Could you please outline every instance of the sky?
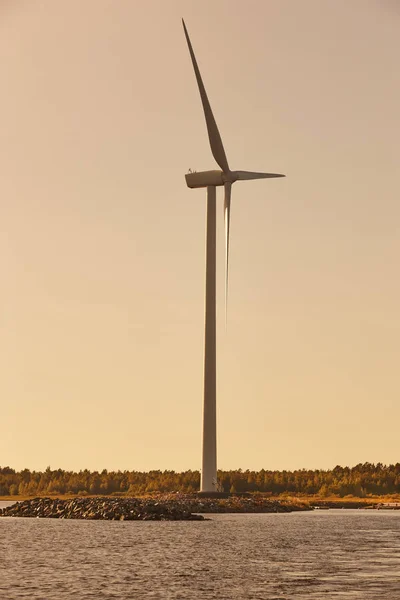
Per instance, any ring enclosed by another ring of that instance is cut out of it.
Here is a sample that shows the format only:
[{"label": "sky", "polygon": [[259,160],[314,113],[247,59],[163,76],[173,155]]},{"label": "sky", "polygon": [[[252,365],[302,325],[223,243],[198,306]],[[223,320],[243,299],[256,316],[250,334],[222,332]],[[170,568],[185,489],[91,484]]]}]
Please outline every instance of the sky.
[{"label": "sky", "polygon": [[205,190],[188,190],[183,176],[189,169],[214,170],[201,104],[181,22],[184,16],[231,168],[287,174],[285,179],[238,182],[232,192],[228,330],[224,323],[223,193],[218,191],[218,328],[217,337],[218,467],[224,469],[262,469],[328,468],[365,462],[398,462],[400,322],[399,36],[400,10],[397,0],[202,0],[137,1],[119,0],[1,0],[0,5],[0,303],[0,466],[36,469],[200,469],[201,459],[205,254]]}]

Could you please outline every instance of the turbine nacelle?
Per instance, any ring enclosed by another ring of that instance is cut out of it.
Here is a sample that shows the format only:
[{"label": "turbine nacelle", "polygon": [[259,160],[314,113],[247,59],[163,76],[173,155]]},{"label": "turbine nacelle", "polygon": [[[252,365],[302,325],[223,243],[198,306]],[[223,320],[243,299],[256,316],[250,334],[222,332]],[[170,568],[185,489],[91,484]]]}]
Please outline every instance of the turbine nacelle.
[{"label": "turbine nacelle", "polygon": [[225,182],[224,180],[225,176],[223,172],[219,170],[209,170],[211,171],[197,172],[191,172],[186,174],[185,177],[188,188],[204,188],[210,186],[223,186]]},{"label": "turbine nacelle", "polygon": [[249,180],[280,177],[284,177],[284,175],[271,173],[265,173],[242,171],[230,171],[226,173],[218,170],[209,170],[211,171],[197,172],[191,172],[185,175],[186,182],[189,188],[204,188],[210,186],[223,186],[227,183],[233,183],[239,180]]}]

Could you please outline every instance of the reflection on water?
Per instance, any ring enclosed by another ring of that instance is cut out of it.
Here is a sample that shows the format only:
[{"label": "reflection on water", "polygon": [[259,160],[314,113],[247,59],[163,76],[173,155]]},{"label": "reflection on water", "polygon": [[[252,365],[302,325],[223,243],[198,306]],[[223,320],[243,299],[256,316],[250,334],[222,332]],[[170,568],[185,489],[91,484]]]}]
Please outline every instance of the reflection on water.
[{"label": "reflection on water", "polygon": [[400,600],[400,512],[376,512],[357,510],[333,510],[308,513],[250,515],[211,515],[212,520],[204,522],[122,522],[0,518],[0,600],[15,600],[118,599],[124,600],[145,598],[162,599],[286,600],[383,599]]},{"label": "reflection on water", "polygon": [[14,501],[0,501],[0,509],[5,508],[14,504],[16,502]]}]

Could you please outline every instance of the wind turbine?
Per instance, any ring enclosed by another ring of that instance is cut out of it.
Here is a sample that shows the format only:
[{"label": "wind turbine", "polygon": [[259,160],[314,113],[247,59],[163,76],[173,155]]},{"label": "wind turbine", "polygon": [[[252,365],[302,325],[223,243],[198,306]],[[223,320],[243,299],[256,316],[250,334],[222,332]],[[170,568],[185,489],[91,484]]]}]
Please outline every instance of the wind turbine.
[{"label": "wind turbine", "polygon": [[201,483],[200,493],[206,493],[219,491],[217,487],[216,415],[216,186],[224,186],[225,255],[225,305],[227,309],[230,222],[231,190],[233,183],[239,180],[248,180],[281,177],[285,176],[280,174],[230,170],[222,141],[204,86],[184,20],[182,19],[183,26],[196,78],[199,90],[206,122],[210,146],[214,158],[221,170],[215,170],[199,172],[189,172],[185,177],[188,188],[207,188],[206,249],[205,327],[204,374],[203,435]]}]

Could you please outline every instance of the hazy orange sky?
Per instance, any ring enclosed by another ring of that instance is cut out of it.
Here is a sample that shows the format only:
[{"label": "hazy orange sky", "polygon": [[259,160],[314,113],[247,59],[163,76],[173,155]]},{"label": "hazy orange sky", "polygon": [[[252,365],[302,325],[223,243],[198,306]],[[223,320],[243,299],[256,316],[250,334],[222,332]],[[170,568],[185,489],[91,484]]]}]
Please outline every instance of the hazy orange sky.
[{"label": "hazy orange sky", "polygon": [[190,168],[200,170],[217,168],[210,152],[201,104],[181,24],[185,18],[231,168],[287,173],[286,179],[236,183],[232,192],[229,329],[224,332],[223,235],[222,192],[218,197],[218,464],[220,468],[324,468],[367,461],[395,462],[399,460],[400,249],[399,106],[400,7],[396,0],[129,1],[125,0],[4,0],[0,5],[0,68],[1,302],[1,413],[0,464],[18,468],[115,469],[199,469],[201,452],[205,230],[205,191],[187,189],[183,175]]}]

